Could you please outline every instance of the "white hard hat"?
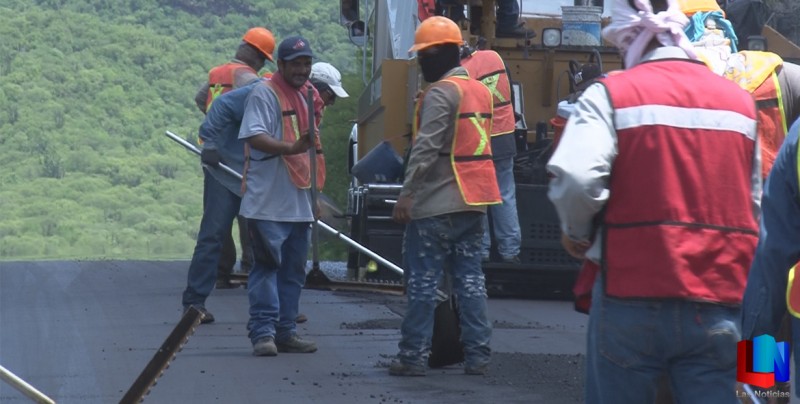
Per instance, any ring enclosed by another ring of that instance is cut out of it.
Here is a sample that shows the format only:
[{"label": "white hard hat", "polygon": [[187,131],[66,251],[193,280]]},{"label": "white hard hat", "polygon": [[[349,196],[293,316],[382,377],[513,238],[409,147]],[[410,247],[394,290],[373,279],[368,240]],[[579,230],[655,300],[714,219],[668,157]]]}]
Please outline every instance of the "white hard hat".
[{"label": "white hard hat", "polygon": [[341,79],[341,73],[331,64],[323,62],[319,62],[312,65],[311,73],[309,79],[313,82],[320,82],[328,85],[337,97],[344,98],[350,97],[349,95],[342,86]]}]

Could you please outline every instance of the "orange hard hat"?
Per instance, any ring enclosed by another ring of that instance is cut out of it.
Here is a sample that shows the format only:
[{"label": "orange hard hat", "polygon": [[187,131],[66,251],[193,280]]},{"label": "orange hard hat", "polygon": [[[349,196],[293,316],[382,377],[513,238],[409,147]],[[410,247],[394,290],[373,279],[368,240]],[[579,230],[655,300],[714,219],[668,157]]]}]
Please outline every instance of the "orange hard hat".
[{"label": "orange hard hat", "polygon": [[242,40],[247,43],[258,49],[261,53],[265,55],[268,60],[272,61],[274,59],[272,55],[275,48],[275,39],[272,33],[264,27],[255,27],[248,30],[243,36]]},{"label": "orange hard hat", "polygon": [[716,0],[678,0],[678,4],[681,10],[685,15],[690,16],[698,12],[703,12],[722,11],[722,10]]},{"label": "orange hard hat", "polygon": [[461,31],[457,24],[448,18],[441,16],[434,16],[424,20],[419,26],[416,31],[414,44],[409,50],[409,52],[422,50],[432,46],[444,44],[454,44],[460,46],[463,42]]}]

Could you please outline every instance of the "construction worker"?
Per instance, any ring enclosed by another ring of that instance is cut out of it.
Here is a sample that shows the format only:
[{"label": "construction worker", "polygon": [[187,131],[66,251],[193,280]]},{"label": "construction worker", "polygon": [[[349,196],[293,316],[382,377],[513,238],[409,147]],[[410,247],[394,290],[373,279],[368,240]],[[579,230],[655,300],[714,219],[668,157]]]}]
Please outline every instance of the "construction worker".
[{"label": "construction worker", "polygon": [[462,49],[461,65],[466,69],[470,76],[486,85],[493,97],[493,116],[491,138],[492,155],[503,204],[492,205],[488,207],[489,212],[484,223],[486,229],[483,239],[483,261],[489,261],[491,241],[489,227],[490,220],[501,262],[516,264],[520,263],[519,255],[521,243],[521,233],[517,211],[516,198],[516,187],[513,170],[516,151],[516,141],[514,135],[516,125],[511,96],[511,85],[505,64],[499,54],[492,50],[473,50],[465,45]]},{"label": "construction worker", "polygon": [[[762,177],[766,178],[786,134],[786,125],[800,117],[800,66],[784,61],[774,53],[759,51],[737,51],[737,37],[731,25],[715,0],[679,0],[680,9],[690,20],[684,30],[692,43],[696,54],[712,71],[735,82],[752,94],[757,101],[759,143],[762,154]],[[576,311],[588,312],[591,301],[591,286],[599,268],[589,262],[585,262],[572,293],[576,296]]]},{"label": "construction worker", "polygon": [[[308,131],[315,128],[315,122],[309,122],[305,90],[311,71],[313,52],[306,38],[295,36],[284,39],[278,47],[278,69],[271,79],[255,87],[247,99],[244,116],[239,135],[249,146],[248,162],[246,166],[246,188],[239,213],[248,219],[256,262],[248,277],[248,293],[250,304],[248,328],[255,356],[276,356],[278,352],[297,353],[311,353],[317,350],[316,343],[299,337],[296,332],[296,322],[301,291],[305,281],[305,268],[309,248],[310,225],[316,217],[311,204],[311,165],[308,150],[313,145]],[[320,151],[317,155],[317,188],[321,189],[325,179],[325,164]]]},{"label": "construction worker", "polygon": [[[267,60],[271,62],[275,44],[274,36],[270,31],[262,27],[255,27],[250,29],[245,33],[233,59],[229,62],[211,69],[208,76],[208,82],[204,83],[198,91],[195,97],[196,106],[205,114],[216,97],[233,89],[238,88],[258,80],[258,71],[262,69]],[[217,288],[229,288],[237,286],[230,282],[230,277],[236,262],[236,249],[229,229],[222,240],[222,250],[219,261],[218,270]],[[238,223],[241,252],[241,271],[247,273],[252,265],[253,259],[245,219],[237,217]],[[209,147],[203,147],[203,158],[212,163],[218,160],[216,149]]]},{"label": "construction worker", "polygon": [[756,109],[752,97],[733,82],[715,74],[699,61],[682,28],[689,22],[673,0],[614,0],[611,23],[602,30],[605,39],[619,48],[627,70],[590,85],[578,99],[558,146],[546,167],[553,176],[548,195],[560,216],[563,247],[576,258],[590,260],[602,268],[593,288],[588,330],[585,402],[590,403],[652,403],[661,374],[669,373],[676,402],[736,402],[736,345],[740,337],[738,322],[747,273],[757,240],[757,218],[761,187],[760,162],[756,129]]},{"label": "construction worker", "polygon": [[[321,125],[323,115],[325,108],[334,104],[337,97],[346,99],[349,95],[342,86],[341,77],[341,73],[331,64],[324,62],[317,62],[312,65],[312,69],[309,77],[309,81],[317,91],[319,96],[315,98],[315,114],[317,127]],[[308,320],[307,316],[303,313],[299,313],[296,319],[296,323],[303,323]]]},{"label": "construction worker", "polygon": [[[205,301],[214,287],[221,288],[232,287],[229,277],[235,263],[236,255],[234,247],[227,260],[222,258],[225,240],[231,238],[232,223],[238,212],[241,199],[241,181],[216,167],[222,162],[238,172],[242,172],[244,160],[244,143],[238,140],[238,129],[242,118],[244,101],[250,89],[228,96],[222,106],[215,108],[209,108],[205,118],[200,127],[199,136],[202,143],[201,160],[204,165],[203,215],[194,251],[187,275],[187,286],[182,295],[182,303],[185,310],[194,305],[204,314],[202,322],[209,323],[216,319],[205,307]],[[262,57],[261,68],[264,58],[271,60],[274,47],[274,39],[268,30],[261,28],[250,30],[245,36],[249,41],[253,41],[255,31],[263,41],[259,43],[267,53]],[[248,253],[252,254],[248,243],[242,243],[243,259],[242,265],[247,270]],[[242,49],[256,49],[246,41],[240,48],[236,55],[249,55],[253,52]],[[246,225],[240,224],[241,239],[249,240],[246,231]],[[231,87],[223,87],[223,94],[231,91]]]},{"label": "construction worker", "polygon": [[248,85],[221,95],[211,106],[199,130],[199,135],[203,142],[203,151],[212,147],[218,157],[214,160],[201,157],[204,163],[204,209],[193,257],[188,271],[187,284],[182,300],[184,311],[193,305],[204,314],[202,323],[214,322],[214,316],[205,308],[205,302],[214,286],[216,277],[215,264],[220,260],[221,240],[227,235],[231,235],[231,223],[238,214],[241,202],[241,180],[218,168],[220,162],[239,172],[243,172],[244,162],[244,142],[237,139],[244,110],[245,100],[257,82]]},{"label": "construction worker", "polygon": [[[797,265],[800,260],[800,171],[800,154],[798,154],[798,138],[800,134],[800,120],[796,120],[788,132],[765,184],[762,199],[759,243],[751,266],[742,306],[742,338],[749,340],[764,334],[777,337],[785,314],[791,312],[791,345],[794,350],[795,369],[800,369],[800,278]],[[795,377],[795,395],[800,397],[800,378]]]},{"label": "construction worker", "polygon": [[484,232],[483,223],[487,205],[500,203],[501,199],[491,158],[491,143],[488,138],[491,131],[492,97],[488,89],[478,81],[471,78],[460,64],[459,48],[463,41],[459,27],[446,17],[434,16],[422,22],[415,32],[415,42],[410,51],[415,51],[425,81],[432,83],[417,100],[412,136],[412,146],[405,173],[405,180],[392,214],[393,220],[406,225],[403,243],[403,260],[406,273],[408,304],[401,328],[398,358],[390,365],[389,374],[399,376],[424,376],[431,346],[434,312],[437,302],[437,286],[445,270],[451,273],[458,304],[466,374],[481,375],[486,373],[490,359],[491,325],[487,317],[487,298],[484,275],[481,266],[481,242]]},{"label": "construction worker", "polygon": [[334,105],[336,98],[348,98],[349,94],[345,90],[342,85],[341,74],[333,65],[325,62],[318,62],[313,64],[309,80],[319,92],[325,107]]},{"label": "construction worker", "polygon": [[245,33],[233,59],[229,62],[213,68],[209,72],[208,81],[201,86],[195,97],[195,101],[198,108],[204,115],[216,97],[228,91],[248,84],[258,79],[258,72],[263,68],[267,61],[273,62],[272,54],[275,47],[275,40],[273,34],[264,27],[255,27],[250,29]]}]

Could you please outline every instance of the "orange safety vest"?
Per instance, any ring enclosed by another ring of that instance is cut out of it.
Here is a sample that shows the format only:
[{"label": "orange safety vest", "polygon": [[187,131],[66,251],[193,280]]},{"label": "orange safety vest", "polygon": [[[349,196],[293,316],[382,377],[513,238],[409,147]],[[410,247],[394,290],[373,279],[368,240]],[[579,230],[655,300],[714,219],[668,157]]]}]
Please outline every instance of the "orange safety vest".
[{"label": "orange safety vest", "polygon": [[[299,136],[308,134],[300,134],[297,112],[293,109],[288,99],[278,86],[271,81],[268,81],[264,83],[273,90],[277,96],[280,107],[283,120],[283,141],[293,143],[299,139]],[[310,158],[308,153],[302,153],[291,155],[281,155],[287,167],[291,181],[300,189],[306,189],[310,188],[311,180]],[[318,190],[322,190],[326,177],[326,170],[325,161],[319,136],[315,136],[316,140],[316,164],[317,172],[316,181]],[[311,121],[309,125],[315,125]]]},{"label": "orange safety vest", "polygon": [[515,130],[515,120],[511,96],[511,89],[506,67],[501,57],[497,52],[489,50],[478,50],[461,62],[463,67],[468,71],[469,75],[484,84],[491,92],[494,106],[491,136],[498,136],[510,133]]},{"label": "orange safety vest", "polygon": [[238,69],[246,69],[256,75],[256,72],[248,65],[236,62],[230,62],[216,67],[210,70],[208,79],[209,87],[206,103],[206,112],[210,107],[211,103],[219,96],[233,89],[235,74]]},{"label": "orange safety vest", "polygon": [[756,101],[757,108],[758,130],[761,143],[762,161],[762,177],[766,178],[770,171],[776,158],[779,149],[785,138],[787,131],[783,101],[778,79],[777,75],[774,71],[763,83],[751,93]]},{"label": "orange safety vest", "polygon": [[[459,106],[458,115],[454,124],[454,135],[449,155],[455,178],[464,202],[468,205],[488,205],[502,203],[492,159],[490,135],[492,126],[492,96],[483,84],[466,76],[452,76],[439,81],[451,83],[455,86],[459,94]],[[415,141],[421,118],[421,107],[425,92],[416,104],[415,119],[412,135]]]}]

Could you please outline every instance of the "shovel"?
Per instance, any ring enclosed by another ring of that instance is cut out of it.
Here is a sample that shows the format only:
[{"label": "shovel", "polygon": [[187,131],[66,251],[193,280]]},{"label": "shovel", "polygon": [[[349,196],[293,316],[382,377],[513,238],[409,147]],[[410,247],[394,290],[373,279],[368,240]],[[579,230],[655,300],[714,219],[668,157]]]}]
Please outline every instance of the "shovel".
[{"label": "shovel", "polygon": [[[308,114],[308,135],[311,146],[309,150],[310,160],[310,178],[312,206],[312,210],[315,217],[318,212],[318,192],[316,180],[317,180],[317,164],[316,160],[317,152],[314,109],[314,88],[309,85],[306,98]],[[326,275],[320,269],[318,256],[319,252],[319,230],[318,219],[312,223],[312,232],[311,236],[312,242],[312,268],[306,277],[311,279],[315,282],[329,283],[330,281]]]}]

